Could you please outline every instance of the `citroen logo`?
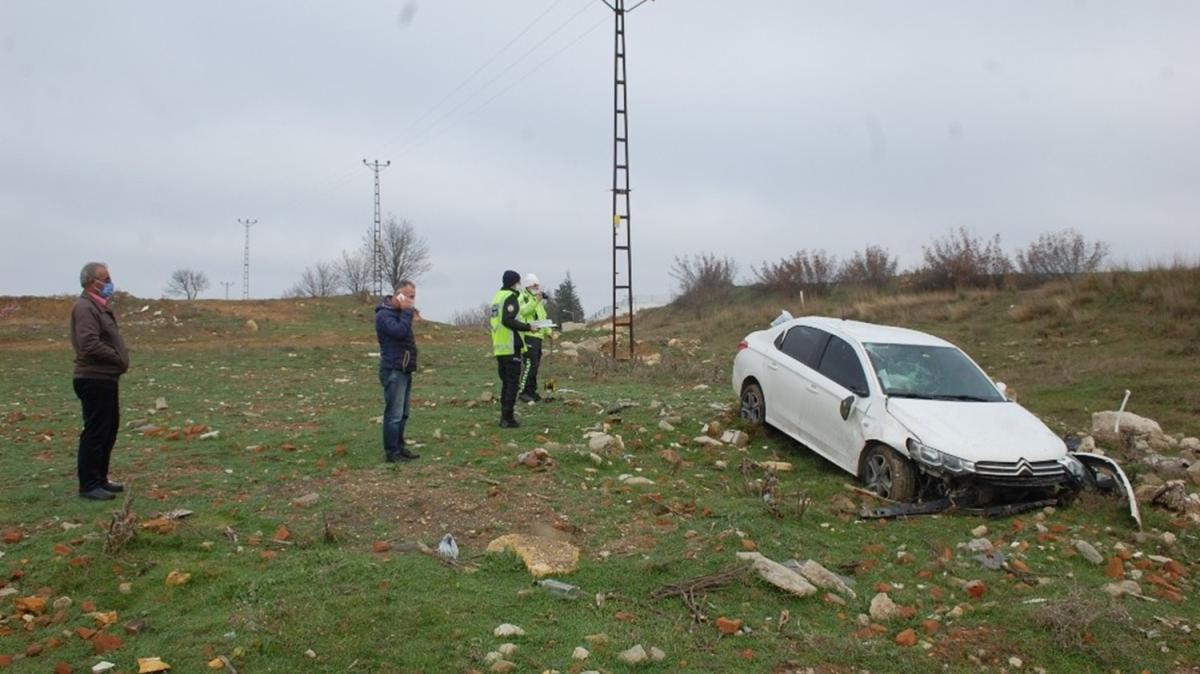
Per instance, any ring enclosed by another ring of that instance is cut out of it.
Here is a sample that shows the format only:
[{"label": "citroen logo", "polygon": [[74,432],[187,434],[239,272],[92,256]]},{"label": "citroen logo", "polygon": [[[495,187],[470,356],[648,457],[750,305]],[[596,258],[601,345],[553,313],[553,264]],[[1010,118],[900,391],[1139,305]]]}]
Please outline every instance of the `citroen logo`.
[{"label": "citroen logo", "polygon": [[1029,463],[1024,458],[1020,458],[1016,464],[1016,473],[1019,475],[1033,475],[1033,470]]}]

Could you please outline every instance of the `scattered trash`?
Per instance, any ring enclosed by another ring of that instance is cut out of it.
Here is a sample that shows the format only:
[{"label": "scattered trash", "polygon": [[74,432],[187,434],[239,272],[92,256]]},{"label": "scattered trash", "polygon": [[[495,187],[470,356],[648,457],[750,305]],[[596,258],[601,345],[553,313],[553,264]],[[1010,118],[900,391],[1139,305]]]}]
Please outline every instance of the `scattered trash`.
[{"label": "scattered trash", "polygon": [[582,594],[581,590],[578,586],[552,579],[544,579],[535,582],[540,586],[551,594],[558,597],[571,600],[578,599]]},{"label": "scattered trash", "polygon": [[441,540],[438,546],[438,553],[450,559],[458,559],[459,555],[459,549],[456,541],[452,534],[447,533]]}]

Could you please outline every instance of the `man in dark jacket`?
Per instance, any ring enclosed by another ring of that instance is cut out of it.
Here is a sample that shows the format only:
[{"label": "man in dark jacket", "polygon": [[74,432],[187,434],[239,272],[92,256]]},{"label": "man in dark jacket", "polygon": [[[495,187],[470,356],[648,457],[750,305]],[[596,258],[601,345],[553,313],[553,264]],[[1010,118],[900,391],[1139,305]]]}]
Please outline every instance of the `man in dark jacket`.
[{"label": "man in dark jacket", "polygon": [[73,307],[70,322],[72,345],[75,351],[73,388],[82,405],[83,429],[78,440],[77,467],[80,497],[93,500],[113,500],[114,493],[123,491],[123,486],[108,479],[111,453],[115,443],[119,426],[118,379],[129,367],[129,357],[109,302],[114,293],[114,287],[106,263],[90,262],[81,269],[80,280],[83,291]]},{"label": "man in dark jacket", "polygon": [[386,462],[392,463],[417,459],[419,455],[408,450],[405,443],[405,426],[409,417],[412,374],[417,368],[417,349],[413,330],[415,295],[415,284],[411,281],[402,279],[394,295],[381,303],[376,309],[375,325],[380,348],[379,379],[384,391],[385,407],[383,418],[383,445]]}]

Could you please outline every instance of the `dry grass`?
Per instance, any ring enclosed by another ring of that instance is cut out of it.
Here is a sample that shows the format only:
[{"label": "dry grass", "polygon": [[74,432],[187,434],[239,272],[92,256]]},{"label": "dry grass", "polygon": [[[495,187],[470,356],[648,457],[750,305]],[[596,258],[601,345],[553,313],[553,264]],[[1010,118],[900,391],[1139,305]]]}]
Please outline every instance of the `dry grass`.
[{"label": "dry grass", "polygon": [[1097,596],[1096,590],[1085,590],[1077,587],[1065,596],[1048,601],[1031,611],[1031,619],[1034,624],[1049,631],[1054,644],[1065,649],[1095,649],[1100,645],[1095,632],[1099,629],[1130,629],[1133,624],[1133,619],[1123,605],[1103,595]]}]

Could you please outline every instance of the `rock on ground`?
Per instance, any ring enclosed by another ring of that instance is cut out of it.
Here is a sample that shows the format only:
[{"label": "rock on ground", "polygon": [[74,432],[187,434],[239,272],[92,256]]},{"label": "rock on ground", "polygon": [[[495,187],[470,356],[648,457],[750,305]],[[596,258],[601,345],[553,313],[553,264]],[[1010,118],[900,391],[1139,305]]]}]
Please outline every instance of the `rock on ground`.
[{"label": "rock on ground", "polygon": [[814,585],[797,573],[779,563],[769,559],[757,552],[737,552],[737,558],[751,561],[755,570],[763,580],[787,592],[800,597],[805,597],[816,593],[817,589]]},{"label": "rock on ground", "polygon": [[1110,445],[1119,445],[1121,440],[1120,433],[1114,431],[1119,416],[1119,427],[1121,432],[1128,432],[1137,437],[1162,435],[1162,428],[1156,421],[1130,412],[1107,411],[1093,412],[1091,434],[1097,442]]},{"label": "rock on ground", "polygon": [[566,542],[537,536],[522,534],[508,534],[491,541],[485,550],[490,553],[511,550],[521,558],[532,575],[538,577],[550,575],[571,573],[578,568],[580,552],[578,548]]}]

